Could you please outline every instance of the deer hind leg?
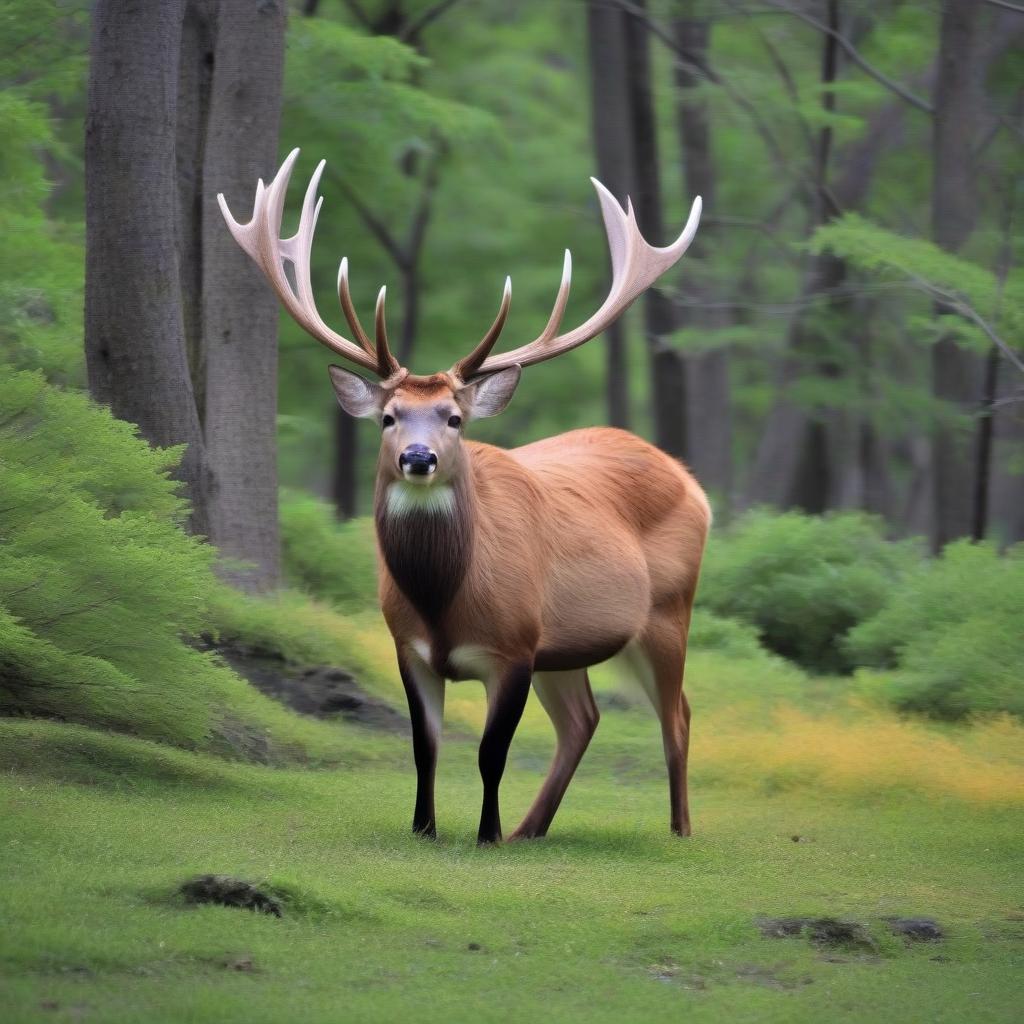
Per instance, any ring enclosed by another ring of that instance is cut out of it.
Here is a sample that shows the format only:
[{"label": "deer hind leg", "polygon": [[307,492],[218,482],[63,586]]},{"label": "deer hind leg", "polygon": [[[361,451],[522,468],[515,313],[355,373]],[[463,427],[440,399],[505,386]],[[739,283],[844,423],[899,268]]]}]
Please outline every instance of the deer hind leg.
[{"label": "deer hind leg", "polygon": [[578,765],[597,727],[599,714],[585,669],[571,671],[536,673],[533,678],[533,686],[555,729],[557,745],[549,773],[528,813],[510,838],[514,840],[542,837],[546,834]]},{"label": "deer hind leg", "polygon": [[683,837],[691,834],[688,803],[687,772],[690,726],[690,708],[682,688],[690,610],[689,603],[677,607],[653,610],[643,633],[629,650],[630,662],[644,687],[660,721],[668,776],[670,796],[670,822],[672,831]]}]

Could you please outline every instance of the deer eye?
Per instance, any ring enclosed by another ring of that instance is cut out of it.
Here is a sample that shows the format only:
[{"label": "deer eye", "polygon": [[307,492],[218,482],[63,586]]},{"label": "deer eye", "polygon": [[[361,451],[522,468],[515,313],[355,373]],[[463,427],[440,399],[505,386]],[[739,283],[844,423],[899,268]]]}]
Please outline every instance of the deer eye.
[{"label": "deer eye", "polygon": [[394,417],[389,414],[385,414],[382,418],[382,428],[386,428],[394,425],[395,421]]},{"label": "deer eye", "polygon": [[448,420],[448,426],[454,428],[458,428],[462,422],[462,418],[458,415],[452,415]]}]

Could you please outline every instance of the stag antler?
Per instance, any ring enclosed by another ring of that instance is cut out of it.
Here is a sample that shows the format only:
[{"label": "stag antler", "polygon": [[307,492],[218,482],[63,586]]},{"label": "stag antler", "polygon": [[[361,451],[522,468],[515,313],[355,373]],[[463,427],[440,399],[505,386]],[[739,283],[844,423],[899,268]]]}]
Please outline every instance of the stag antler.
[{"label": "stag antler", "polygon": [[[344,358],[386,379],[401,371],[401,366],[389,350],[384,321],[384,288],[377,298],[375,344],[371,342],[359,322],[349,291],[347,258],[341,261],[338,277],[338,290],[340,305],[359,345],[336,333],[324,323],[316,308],[310,278],[310,256],[313,237],[322,201],[316,194],[326,161],[319,162],[306,191],[298,230],[290,239],[279,238],[285,197],[292,170],[300,151],[296,148],[290,153],[268,187],[260,179],[257,185],[252,220],[247,224],[240,224],[233,218],[222,193],[217,196],[222,213],[235,240],[253,260],[266,277],[292,318],[317,340]],[[294,269],[295,289],[290,284],[284,270],[284,260],[290,261]]]},{"label": "stag antler", "polygon": [[602,305],[585,323],[565,334],[557,334],[567,304],[571,281],[571,253],[566,249],[561,282],[550,318],[542,333],[534,340],[513,350],[495,355],[490,355],[507,315],[510,298],[510,285],[507,281],[498,318],[485,337],[470,354],[455,364],[451,371],[452,375],[464,381],[474,376],[515,366],[526,366],[541,362],[580,345],[601,333],[623,314],[636,298],[679,260],[689,247],[696,232],[702,208],[701,197],[694,200],[685,228],[677,240],[665,248],[652,247],[644,239],[638,227],[632,205],[628,200],[625,210],[600,182],[592,178],[600,203],[612,260],[612,281],[608,296]]}]

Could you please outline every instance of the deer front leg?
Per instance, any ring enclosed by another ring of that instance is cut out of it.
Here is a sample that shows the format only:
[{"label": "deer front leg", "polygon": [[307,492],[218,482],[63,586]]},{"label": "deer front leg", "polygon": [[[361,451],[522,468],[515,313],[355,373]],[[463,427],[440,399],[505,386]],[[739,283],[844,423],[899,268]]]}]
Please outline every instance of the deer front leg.
[{"label": "deer front leg", "polygon": [[499,808],[499,788],[505,767],[509,748],[523,712],[529,692],[533,665],[526,660],[506,665],[487,681],[488,705],[487,719],[479,751],[479,768],[483,783],[483,801],[478,836],[478,844],[494,843],[502,839]]},{"label": "deer front leg", "polygon": [[437,755],[441,735],[444,698],[444,680],[414,651],[398,648],[399,668],[408,703],[413,736],[413,747],[417,776],[417,789],[413,820],[413,832],[432,838],[436,837],[434,790]]}]

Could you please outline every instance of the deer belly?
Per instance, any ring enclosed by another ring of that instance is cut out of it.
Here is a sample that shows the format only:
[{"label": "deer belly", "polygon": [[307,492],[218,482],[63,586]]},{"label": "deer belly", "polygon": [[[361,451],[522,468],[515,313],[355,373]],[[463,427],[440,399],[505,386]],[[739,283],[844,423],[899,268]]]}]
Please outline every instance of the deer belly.
[{"label": "deer belly", "polygon": [[619,651],[642,630],[650,611],[650,582],[645,560],[640,552],[619,548],[612,557],[590,556],[563,563],[550,578],[541,637],[534,665],[539,671],[561,671],[586,667],[605,661]]}]

